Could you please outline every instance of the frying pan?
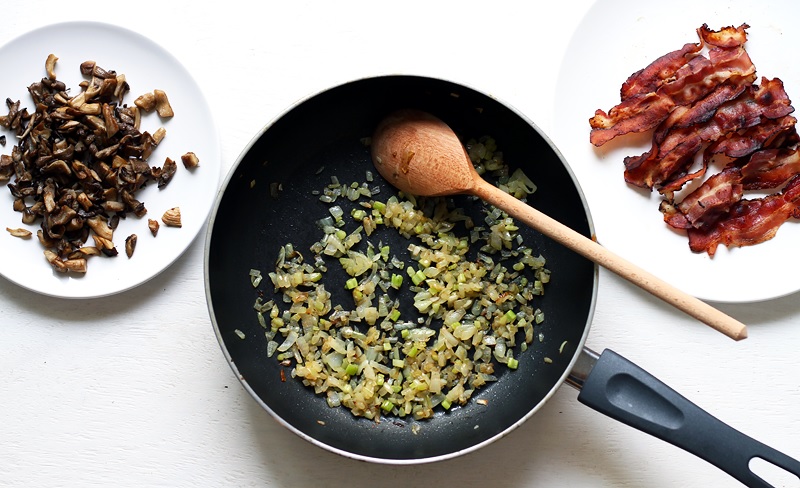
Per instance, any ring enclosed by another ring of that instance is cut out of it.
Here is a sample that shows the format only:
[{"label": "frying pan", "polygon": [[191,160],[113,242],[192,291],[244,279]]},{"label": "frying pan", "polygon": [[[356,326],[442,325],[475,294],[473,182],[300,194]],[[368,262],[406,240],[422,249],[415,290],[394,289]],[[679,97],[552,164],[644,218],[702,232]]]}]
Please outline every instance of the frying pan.
[{"label": "frying pan", "polygon": [[[542,338],[518,356],[518,370],[497,369],[498,380],[477,391],[469,403],[422,421],[386,416],[379,422],[355,417],[346,408],[330,408],[324,398],[291,377],[290,368],[267,356],[267,341],[252,306],[257,296],[271,297],[271,286],[252,287],[249,270],[272,271],[280,247],[289,243],[302,252],[321,237],[315,222],[327,215],[327,207],[315,193],[337,178],[344,183],[365,181],[367,171],[374,170],[365,142],[383,116],[399,108],[419,108],[440,117],[463,138],[494,137],[509,166],[522,168],[539,187],[529,199],[531,205],[586,236],[593,235],[590,214],[576,180],[558,151],[530,120],[503,103],[475,89],[444,80],[415,76],[384,76],[357,80],[323,91],[297,104],[269,125],[249,143],[229,173],[213,209],[206,239],[205,278],[209,314],[223,352],[246,391],[281,424],[318,447],[352,458],[387,464],[410,464],[442,460],[473,451],[505,435],[532,416],[564,382],[581,390],[578,400],[599,411],[674,444],[714,464],[749,486],[771,486],[749,470],[748,461],[757,456],[800,476],[799,462],[754,440],[713,418],[640,368],[608,349],[599,355],[585,347],[595,305],[598,276],[596,265],[530,229],[522,229],[525,244],[544,255],[553,276],[538,304],[546,319],[535,331]],[[347,277],[333,265],[324,280],[334,303],[353,303],[343,285]],[[382,201],[396,191],[373,171]],[[457,204],[480,219],[476,201],[456,196]],[[387,237],[393,250],[408,246],[404,237]],[[401,310],[404,317],[413,311]]]}]

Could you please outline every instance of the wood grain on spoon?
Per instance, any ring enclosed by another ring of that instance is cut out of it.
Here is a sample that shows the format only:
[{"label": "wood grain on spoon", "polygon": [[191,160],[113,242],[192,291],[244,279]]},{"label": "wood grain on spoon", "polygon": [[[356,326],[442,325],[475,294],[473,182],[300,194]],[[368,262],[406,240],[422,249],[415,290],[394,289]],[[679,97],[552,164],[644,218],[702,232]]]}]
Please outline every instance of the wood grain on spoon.
[{"label": "wood grain on spoon", "polygon": [[401,191],[420,196],[439,196],[461,194],[472,194],[502,210],[531,227],[590,260],[606,268],[715,329],[736,340],[747,338],[747,330],[745,325],[706,303],[678,289],[643,269],[616,255],[599,244],[544,214],[482,179],[475,170],[461,142],[447,124],[430,114],[415,110],[402,110],[389,115],[380,123],[373,136],[371,148],[373,161],[380,174]]}]

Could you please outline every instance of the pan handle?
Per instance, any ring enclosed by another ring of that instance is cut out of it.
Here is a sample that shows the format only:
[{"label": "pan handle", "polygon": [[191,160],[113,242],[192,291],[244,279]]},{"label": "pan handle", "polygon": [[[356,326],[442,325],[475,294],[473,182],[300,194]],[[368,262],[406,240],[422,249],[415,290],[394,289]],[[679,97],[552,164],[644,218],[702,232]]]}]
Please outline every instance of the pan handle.
[{"label": "pan handle", "polygon": [[800,462],[732,428],[695,405],[638,366],[611,350],[606,350],[598,356],[594,351],[584,348],[567,382],[580,390],[579,401],[601,413],[677,446],[705,460],[726,472],[747,486],[760,488],[773,486],[750,470],[749,462],[755,458],[760,458],[793,474],[800,479]]}]

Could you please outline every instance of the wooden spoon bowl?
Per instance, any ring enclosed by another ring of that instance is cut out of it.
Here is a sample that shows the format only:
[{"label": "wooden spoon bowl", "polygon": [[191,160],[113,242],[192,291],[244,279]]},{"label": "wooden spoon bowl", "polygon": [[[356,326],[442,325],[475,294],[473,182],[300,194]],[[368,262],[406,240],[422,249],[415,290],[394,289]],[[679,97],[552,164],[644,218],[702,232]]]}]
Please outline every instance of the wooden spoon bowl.
[{"label": "wooden spoon bowl", "polygon": [[622,277],[735,340],[747,338],[747,330],[745,325],[704,302],[681,291],[657,277],[616,255],[599,244],[544,214],[482,179],[475,170],[460,140],[446,123],[429,113],[416,110],[407,109],[392,113],[380,122],[372,137],[371,154],[375,167],[384,178],[401,191],[420,196],[440,196],[460,194],[472,194],[502,210],[534,229]]}]

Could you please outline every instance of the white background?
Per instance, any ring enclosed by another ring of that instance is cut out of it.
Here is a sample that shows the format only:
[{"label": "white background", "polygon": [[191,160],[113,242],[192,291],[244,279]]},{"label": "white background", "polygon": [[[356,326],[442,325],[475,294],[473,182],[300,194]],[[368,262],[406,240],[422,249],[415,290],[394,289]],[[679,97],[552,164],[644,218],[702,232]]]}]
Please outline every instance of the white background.
[{"label": "white background", "polygon": [[[728,476],[693,456],[595,413],[577,402],[577,392],[565,386],[530,420],[508,436],[470,455],[439,463],[404,468],[354,462],[313,446],[280,426],[247,395],[224,360],[207,314],[203,280],[203,238],[199,238],[168,270],[138,288],[109,298],[75,301],[44,297],[0,279],[0,486],[295,487],[312,486],[607,487],[740,486]],[[468,2],[244,2],[230,1],[214,3],[153,1],[76,3],[29,1],[3,4],[0,39],[3,43],[34,28],[59,20],[97,20],[132,28],[154,40],[181,60],[205,93],[220,134],[224,173],[255,134],[293,103],[329,86],[364,76],[391,73],[421,74],[446,78],[480,88],[515,106],[548,132],[553,128],[557,74],[565,47],[592,1],[564,2]],[[588,345],[598,351],[608,347],[628,357],[722,420],[786,453],[800,458],[800,385],[798,306],[797,294],[756,304],[719,306],[750,326],[750,338],[736,343],[601,270],[598,304]]]}]

